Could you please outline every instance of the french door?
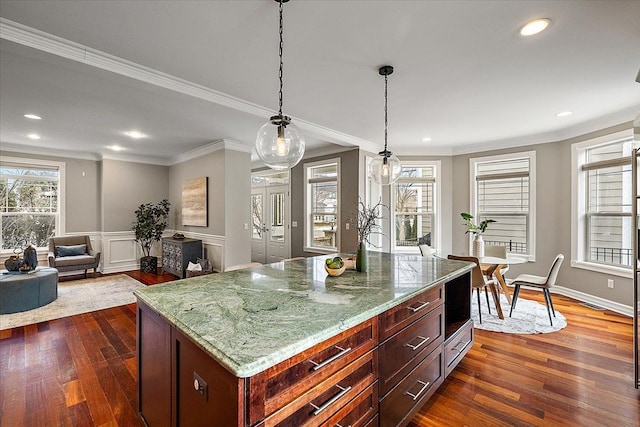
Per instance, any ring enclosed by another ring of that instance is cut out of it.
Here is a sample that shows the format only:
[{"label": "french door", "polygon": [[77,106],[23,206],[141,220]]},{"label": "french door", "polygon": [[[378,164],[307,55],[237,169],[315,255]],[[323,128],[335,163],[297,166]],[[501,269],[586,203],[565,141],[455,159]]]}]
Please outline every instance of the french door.
[{"label": "french door", "polygon": [[251,238],[251,256],[252,262],[270,263],[277,262],[290,257],[290,233],[288,216],[289,208],[289,192],[288,185],[277,185],[252,189],[251,200],[252,233]]}]

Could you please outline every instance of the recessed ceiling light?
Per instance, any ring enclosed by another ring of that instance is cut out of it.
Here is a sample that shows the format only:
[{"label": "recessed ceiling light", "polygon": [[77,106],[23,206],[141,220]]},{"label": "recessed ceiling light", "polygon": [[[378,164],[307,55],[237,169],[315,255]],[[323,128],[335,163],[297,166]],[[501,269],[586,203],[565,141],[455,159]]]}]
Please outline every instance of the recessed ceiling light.
[{"label": "recessed ceiling light", "polygon": [[125,148],[118,145],[112,145],[105,148],[107,148],[114,151],[124,151],[125,149]]},{"label": "recessed ceiling light", "polygon": [[124,134],[134,139],[139,139],[148,136],[138,131],[127,131],[129,132],[125,132]]},{"label": "recessed ceiling light", "polygon": [[520,35],[525,36],[529,36],[537,34],[541,32],[547,28],[550,24],[551,20],[547,18],[542,18],[531,21],[525,25],[520,29]]},{"label": "recessed ceiling light", "polygon": [[423,142],[428,142],[432,140],[431,137],[425,137],[423,138],[422,139]]},{"label": "recessed ceiling light", "polygon": [[562,111],[564,112],[560,112],[556,113],[556,117],[565,117],[570,115],[574,113],[570,111]]},{"label": "recessed ceiling light", "polygon": [[29,119],[36,120],[41,120],[41,117],[37,115],[33,114],[24,114],[24,117]]},{"label": "recessed ceiling light", "polygon": [[41,136],[37,134],[33,133],[29,134],[28,133],[27,137],[33,140],[37,140],[41,139]]}]

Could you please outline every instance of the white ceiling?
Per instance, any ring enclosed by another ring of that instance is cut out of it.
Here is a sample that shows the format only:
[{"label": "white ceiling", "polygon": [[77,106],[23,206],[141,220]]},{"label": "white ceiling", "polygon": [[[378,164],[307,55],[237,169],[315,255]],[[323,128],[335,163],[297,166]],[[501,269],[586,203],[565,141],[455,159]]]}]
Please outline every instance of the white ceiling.
[{"label": "white ceiling", "polygon": [[[632,120],[640,111],[640,84],[635,82],[640,66],[640,1],[347,1],[293,0],[284,5],[284,113],[292,115],[305,134],[309,152],[356,145],[373,152],[383,148],[383,79],[377,72],[380,65],[391,64],[396,70],[389,78],[389,148],[399,155],[449,154],[559,140]],[[55,150],[118,157],[105,147],[117,144],[127,149],[118,155],[145,159],[166,164],[182,154],[223,139],[250,150],[258,128],[277,110],[278,26],[277,4],[272,0],[216,1],[0,1],[0,140],[4,149]],[[516,32],[525,22],[542,16],[553,20],[549,29],[537,36],[525,39]],[[150,136],[134,142],[122,133],[136,129]],[[28,111],[44,117],[38,122],[23,118]],[[33,131],[44,137],[37,142],[25,137]],[[575,113],[559,119],[555,113],[568,110]]]}]

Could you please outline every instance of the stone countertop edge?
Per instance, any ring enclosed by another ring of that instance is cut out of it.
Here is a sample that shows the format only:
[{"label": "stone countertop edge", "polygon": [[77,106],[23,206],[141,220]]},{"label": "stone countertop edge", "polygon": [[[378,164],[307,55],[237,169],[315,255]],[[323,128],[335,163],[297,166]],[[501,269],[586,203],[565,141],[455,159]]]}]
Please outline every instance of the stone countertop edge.
[{"label": "stone countertop edge", "polygon": [[[336,324],[280,348],[266,355],[257,357],[251,362],[240,363],[214,345],[214,343],[200,335],[196,331],[169,312],[160,310],[154,306],[155,302],[144,294],[144,288],[134,291],[135,296],[147,306],[192,340],[196,345],[238,378],[247,378],[253,376],[318,344],[346,330],[372,318],[404,302],[425,291],[462,275],[473,268],[473,264],[467,262],[466,265],[448,274],[442,276],[431,282],[376,306],[345,319],[341,319]],[[192,279],[183,279],[183,281],[201,278],[207,276],[200,276]],[[173,282],[155,286],[170,286]]]}]

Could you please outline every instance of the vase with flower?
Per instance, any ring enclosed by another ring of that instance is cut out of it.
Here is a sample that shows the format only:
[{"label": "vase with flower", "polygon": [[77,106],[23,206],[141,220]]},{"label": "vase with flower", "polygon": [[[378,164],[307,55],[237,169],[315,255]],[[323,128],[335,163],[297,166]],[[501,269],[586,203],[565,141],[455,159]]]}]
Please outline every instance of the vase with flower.
[{"label": "vase with flower", "polygon": [[465,234],[470,233],[475,235],[473,242],[472,251],[472,255],[475,257],[480,258],[484,257],[484,243],[482,235],[486,230],[489,224],[498,222],[492,219],[486,219],[477,224],[473,222],[474,217],[470,214],[464,212],[460,214],[464,221],[467,228]]},{"label": "vase with flower", "polygon": [[359,202],[357,221],[358,247],[356,257],[356,270],[359,272],[366,272],[368,267],[367,264],[367,244],[372,245],[374,244],[370,241],[371,234],[381,234],[380,231],[381,227],[377,221],[382,218],[381,208],[386,206],[379,201],[377,204],[371,207],[367,207],[361,200]]}]

